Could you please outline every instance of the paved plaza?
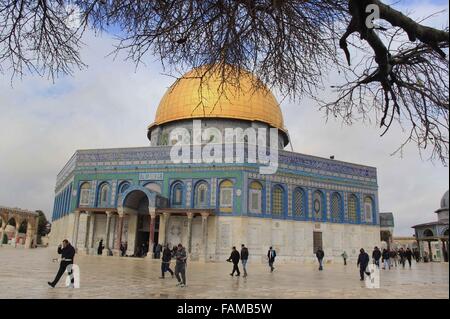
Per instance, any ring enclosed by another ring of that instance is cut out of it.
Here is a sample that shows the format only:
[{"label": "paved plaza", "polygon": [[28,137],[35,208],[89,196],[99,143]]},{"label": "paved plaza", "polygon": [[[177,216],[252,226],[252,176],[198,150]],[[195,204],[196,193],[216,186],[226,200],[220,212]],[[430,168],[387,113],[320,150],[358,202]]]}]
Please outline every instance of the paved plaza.
[{"label": "paved plaza", "polygon": [[285,264],[277,263],[274,273],[270,273],[267,266],[259,263],[248,263],[249,278],[229,276],[232,266],[228,263],[207,263],[189,262],[187,270],[187,288],[176,287],[176,279],[171,279],[169,274],[164,280],[160,279],[160,261],[129,258],[76,255],[76,262],[81,268],[81,289],[68,289],[63,286],[65,276],[54,290],[47,286],[47,281],[52,280],[58,268],[58,263],[53,263],[52,259],[58,256],[53,248],[26,249],[3,246],[0,250],[0,298],[270,298],[439,298],[449,298],[449,272],[448,263],[413,263],[413,269],[396,269],[381,272],[381,289],[367,289],[359,279],[359,274],[356,265],[325,265],[324,272],[319,272],[316,265]]}]

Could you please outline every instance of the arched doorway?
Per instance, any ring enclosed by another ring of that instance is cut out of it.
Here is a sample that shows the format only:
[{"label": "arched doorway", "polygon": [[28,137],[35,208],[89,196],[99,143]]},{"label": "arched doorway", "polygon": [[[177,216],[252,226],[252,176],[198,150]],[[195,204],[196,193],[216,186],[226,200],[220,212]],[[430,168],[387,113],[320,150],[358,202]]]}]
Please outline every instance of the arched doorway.
[{"label": "arched doorway", "polygon": [[128,231],[134,239],[134,256],[139,257],[145,257],[148,253],[152,254],[154,246],[158,244],[159,230],[159,216],[156,216],[154,223],[154,230],[151,238],[150,239],[151,227],[151,220],[149,212],[149,199],[146,193],[142,190],[132,190],[124,197],[123,206],[128,212],[132,212],[134,216],[130,216],[131,218],[135,218],[135,229],[128,229]]}]

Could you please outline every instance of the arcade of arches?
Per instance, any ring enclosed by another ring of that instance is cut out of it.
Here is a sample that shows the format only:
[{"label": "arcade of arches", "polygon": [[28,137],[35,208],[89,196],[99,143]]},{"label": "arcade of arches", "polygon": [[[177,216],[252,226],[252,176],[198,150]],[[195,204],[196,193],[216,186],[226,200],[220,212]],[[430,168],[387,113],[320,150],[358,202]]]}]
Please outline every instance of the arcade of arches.
[{"label": "arcade of arches", "polygon": [[[1,225],[0,230],[0,245],[3,245],[5,240],[7,243],[10,239],[14,247],[21,246],[25,248],[35,248],[37,244],[37,233],[39,221],[39,214],[31,211],[15,208],[1,207],[0,205],[0,221]],[[8,234],[7,225],[11,225],[14,229],[14,233]],[[25,240],[21,242],[21,233],[25,233]]]},{"label": "arcade of arches", "polygon": [[[176,245],[181,242],[194,259],[206,259],[207,244],[207,231],[208,217],[214,213],[209,209],[182,209],[158,207],[164,205],[157,205],[158,199],[155,204],[150,203],[147,194],[140,190],[134,190],[124,197],[123,205],[116,208],[86,208],[80,207],[73,213],[73,228],[71,241],[79,252],[87,254],[98,254],[100,240],[104,247],[101,252],[102,255],[119,255],[122,243],[126,248],[126,254],[130,256],[142,257],[146,255],[151,258],[152,254],[146,254],[155,244],[163,244]],[[187,225],[187,235],[182,238],[173,238],[169,229],[171,219],[182,219]],[[202,232],[200,240],[201,245],[196,245],[197,249],[193,250],[192,229],[193,221],[196,216],[201,217],[201,228]]]}]

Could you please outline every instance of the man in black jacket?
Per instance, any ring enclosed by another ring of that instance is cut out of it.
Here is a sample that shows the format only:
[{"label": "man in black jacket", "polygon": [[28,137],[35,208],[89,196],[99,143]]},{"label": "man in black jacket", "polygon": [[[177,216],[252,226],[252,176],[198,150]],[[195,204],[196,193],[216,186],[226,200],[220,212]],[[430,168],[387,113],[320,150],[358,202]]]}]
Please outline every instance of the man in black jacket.
[{"label": "man in black jacket", "polygon": [[366,272],[366,269],[369,263],[369,255],[365,252],[363,248],[361,248],[360,251],[360,253],[358,257],[357,266],[361,267],[360,268],[360,280],[363,281],[364,281],[364,273],[365,273],[370,276],[370,272]]},{"label": "man in black jacket", "polygon": [[[48,285],[54,288],[58,282],[68,266],[73,264],[74,257],[75,253],[75,249],[74,248],[69,242],[66,238],[64,241],[63,239],[62,245],[59,245],[57,250],[58,254],[61,254],[61,260],[59,269],[57,274],[53,282],[48,282]],[[69,274],[71,277],[71,287],[73,288],[74,283],[74,279],[72,275],[72,269],[71,271],[70,269]]]},{"label": "man in black jacket", "polygon": [[165,277],[165,272],[168,271],[171,275],[172,279],[174,277],[174,273],[170,268],[170,264],[172,257],[172,252],[169,247],[168,244],[164,245],[164,246],[162,258],[161,269],[162,274],[160,278],[160,279],[164,279]]},{"label": "man in black jacket", "polygon": [[318,260],[319,264],[319,270],[322,271],[323,269],[323,264],[324,252],[321,247],[319,247],[316,252],[316,256]]},{"label": "man in black jacket", "polygon": [[232,262],[233,264],[233,269],[231,274],[229,275],[233,276],[235,271],[237,272],[237,275],[235,276],[240,276],[240,271],[238,266],[240,258],[240,254],[239,253],[233,245],[232,250],[230,257],[226,260],[229,262]]},{"label": "man in black jacket", "polygon": [[405,258],[407,259],[409,266],[410,269],[411,267],[411,262],[413,254],[410,248],[408,247],[405,252]]},{"label": "man in black jacket", "polygon": [[379,269],[380,265],[379,262],[381,257],[381,253],[380,249],[376,246],[373,251],[372,255],[373,261],[374,259],[374,263]]},{"label": "man in black jacket", "polygon": [[268,259],[268,261],[271,272],[273,272],[274,268],[273,265],[275,261],[276,253],[276,251],[272,248],[274,247],[270,247],[267,255]]},{"label": "man in black jacket", "polygon": [[244,274],[244,275],[242,276],[247,277],[247,271],[246,267],[248,259],[249,253],[248,249],[247,248],[243,243],[241,246],[241,260],[243,268]]}]

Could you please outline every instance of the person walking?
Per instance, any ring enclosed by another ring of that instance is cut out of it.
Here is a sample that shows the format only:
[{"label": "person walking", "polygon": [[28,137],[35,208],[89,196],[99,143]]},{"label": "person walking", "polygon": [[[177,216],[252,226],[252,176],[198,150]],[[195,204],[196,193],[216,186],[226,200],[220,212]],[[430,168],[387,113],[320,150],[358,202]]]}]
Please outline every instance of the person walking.
[{"label": "person walking", "polygon": [[241,255],[240,253],[241,261],[244,273],[243,277],[247,277],[248,273],[247,272],[247,268],[246,268],[249,255],[249,252],[247,247],[246,248],[244,244],[241,245]]},{"label": "person walking", "polygon": [[417,249],[414,250],[414,256],[417,264],[418,263],[420,262],[420,251]]},{"label": "person walking", "polygon": [[347,265],[347,260],[348,256],[345,250],[341,255],[342,256],[344,261],[344,265]]},{"label": "person walking", "polygon": [[177,286],[184,287],[186,286],[186,265],[187,255],[185,249],[182,245],[181,243],[177,245],[177,250],[175,254],[176,262],[175,271],[175,275],[178,281],[178,282]]},{"label": "person walking", "polygon": [[372,257],[374,264],[378,267],[376,268],[380,268],[380,264],[379,262],[382,254],[380,250],[376,245],[372,253]]},{"label": "person walking", "polygon": [[401,263],[403,270],[405,267],[405,252],[403,248],[403,247],[399,250],[398,254],[400,258],[400,265]]},{"label": "person walking", "polygon": [[408,247],[405,252],[405,256],[408,262],[409,266],[410,269],[411,267],[413,254],[410,248]]},{"label": "person walking", "polygon": [[97,251],[98,255],[102,255],[102,254],[104,247],[103,243],[103,239],[101,239],[98,245]]},{"label": "person walking", "polygon": [[393,265],[391,264],[394,264],[396,268],[398,265],[398,254],[396,250],[394,249],[389,251],[390,253],[390,262],[392,267]]},{"label": "person walking", "polygon": [[162,275],[161,275],[160,279],[164,279],[165,277],[165,272],[167,272],[168,271],[171,275],[172,278],[174,278],[174,273],[170,268],[170,264],[172,257],[172,253],[167,243],[164,247],[162,256],[161,271]]},{"label": "person walking", "polygon": [[370,272],[367,272],[366,270],[369,263],[369,255],[365,252],[363,248],[361,248],[360,251],[360,253],[358,257],[357,266],[359,266],[360,274],[360,280],[363,281],[364,281],[364,274],[369,275],[370,275]]},{"label": "person walking", "polygon": [[[48,282],[48,285],[54,288],[66,270],[68,266],[73,264],[74,259],[75,251],[74,247],[71,245],[67,239],[64,239],[62,243],[63,244],[58,246],[57,253],[61,255],[61,257],[60,266],[55,278],[52,282]],[[71,271],[70,269],[69,274],[71,277],[71,281],[70,288],[74,288],[74,279],[72,275],[72,269]]]},{"label": "person walking", "polygon": [[232,273],[229,274],[232,276],[234,276],[235,271],[237,274],[236,276],[240,276],[240,271],[238,266],[240,259],[240,255],[235,246],[234,247],[233,245],[232,250],[230,257],[226,260],[229,262],[232,262],[233,264],[233,268]]},{"label": "person walking", "polygon": [[276,252],[273,248],[272,245],[269,249],[267,254],[268,262],[270,269],[271,273],[275,269],[273,265],[274,265],[275,260],[276,256]]},{"label": "person walking", "polygon": [[322,271],[323,269],[323,264],[324,252],[321,247],[319,247],[316,252],[316,256],[318,260],[319,264],[319,270]]},{"label": "person walking", "polygon": [[158,243],[156,246],[155,251],[155,257],[156,259],[160,259],[161,255],[162,248],[161,244]]},{"label": "person walking", "polygon": [[391,266],[390,261],[390,254],[389,250],[385,249],[383,249],[382,255],[383,269],[387,269],[386,268],[390,270]]}]

